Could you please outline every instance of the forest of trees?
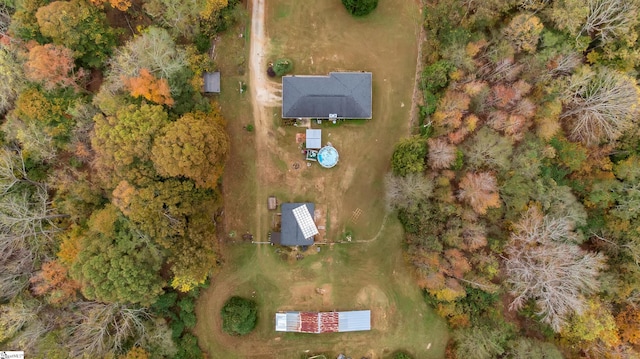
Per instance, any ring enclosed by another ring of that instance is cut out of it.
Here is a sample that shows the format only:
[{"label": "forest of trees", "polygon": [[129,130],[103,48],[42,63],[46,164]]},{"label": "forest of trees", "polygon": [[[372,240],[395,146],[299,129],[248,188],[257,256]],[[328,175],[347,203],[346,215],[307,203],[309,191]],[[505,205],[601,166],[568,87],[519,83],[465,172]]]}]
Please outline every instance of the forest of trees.
[{"label": "forest of trees", "polygon": [[229,27],[238,15],[239,0],[150,0],[140,1],[118,0],[0,0],[0,269],[0,344],[3,349],[25,350],[29,358],[203,358],[195,338],[187,329],[195,327],[194,301],[217,264],[216,218],[221,206],[219,184],[230,142],[217,104],[201,95],[202,73],[216,68],[207,53],[211,37]]},{"label": "forest of trees", "polygon": [[387,203],[396,211],[405,229],[406,253],[427,301],[447,320],[454,331],[446,353],[449,358],[632,358],[640,356],[640,150],[638,69],[640,65],[640,0],[435,0],[426,2],[425,6],[420,121],[413,136],[398,143],[392,159],[392,172],[387,177]]}]

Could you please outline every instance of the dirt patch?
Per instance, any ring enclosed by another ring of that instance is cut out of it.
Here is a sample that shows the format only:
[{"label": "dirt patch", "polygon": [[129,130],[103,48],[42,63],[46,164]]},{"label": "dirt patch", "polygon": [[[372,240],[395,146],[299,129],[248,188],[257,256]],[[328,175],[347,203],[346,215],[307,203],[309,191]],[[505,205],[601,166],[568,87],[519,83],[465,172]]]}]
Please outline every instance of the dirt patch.
[{"label": "dirt patch", "polygon": [[316,262],[311,265],[310,268],[315,271],[320,271],[322,268],[322,262]]},{"label": "dirt patch", "polygon": [[314,300],[317,302],[318,295],[315,292],[315,288],[316,288],[314,284],[302,284],[300,285],[295,285],[290,288],[290,308],[303,308],[301,307],[310,308],[313,304]]},{"label": "dirt patch", "polygon": [[298,310],[321,311],[331,310],[332,303],[332,285],[327,283],[320,286],[318,286],[313,283],[305,283],[301,284],[295,285],[290,288],[290,296],[288,300],[288,305],[281,310]]},{"label": "dirt patch", "polygon": [[99,91],[100,87],[101,86],[104,79],[104,76],[101,70],[97,69],[92,69],[90,74],[89,81],[86,86],[86,88],[89,92],[93,93],[97,93]]},{"label": "dirt patch", "polygon": [[319,288],[315,291],[322,296],[323,304],[325,308],[330,307],[328,306],[333,306],[332,295],[332,290],[333,288],[331,284],[324,284]]},{"label": "dirt patch", "polygon": [[[315,222],[317,226],[319,234],[316,235],[315,242],[320,243],[326,242],[327,238],[326,237],[327,223],[326,212],[326,206],[322,205],[316,204],[314,215]],[[319,185],[315,188],[318,189]]]}]

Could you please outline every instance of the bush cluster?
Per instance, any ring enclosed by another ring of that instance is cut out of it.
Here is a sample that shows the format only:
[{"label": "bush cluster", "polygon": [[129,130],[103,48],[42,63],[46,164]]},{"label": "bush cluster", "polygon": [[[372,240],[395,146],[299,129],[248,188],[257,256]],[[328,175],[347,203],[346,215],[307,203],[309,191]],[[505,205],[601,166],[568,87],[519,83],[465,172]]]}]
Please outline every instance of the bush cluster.
[{"label": "bush cluster", "polygon": [[377,6],[379,0],[342,0],[343,5],[345,6],[348,12],[354,16],[363,16],[367,15],[373,11]]},{"label": "bush cluster", "polygon": [[254,301],[237,296],[233,296],[225,303],[221,311],[223,331],[231,335],[245,335],[252,331],[255,327],[257,319],[257,305]]}]

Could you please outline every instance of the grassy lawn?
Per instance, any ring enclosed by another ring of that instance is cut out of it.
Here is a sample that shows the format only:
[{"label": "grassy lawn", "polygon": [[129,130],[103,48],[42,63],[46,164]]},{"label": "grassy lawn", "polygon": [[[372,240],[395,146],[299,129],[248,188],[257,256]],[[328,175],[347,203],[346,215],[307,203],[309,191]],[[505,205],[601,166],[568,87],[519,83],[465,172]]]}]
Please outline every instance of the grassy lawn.
[{"label": "grassy lawn", "polygon": [[224,229],[226,233],[233,231],[240,233],[251,232],[255,221],[253,216],[237,217],[232,214],[239,213],[248,208],[254,208],[256,201],[255,195],[256,189],[256,180],[247,180],[255,178],[256,169],[255,164],[256,153],[254,143],[254,133],[246,130],[246,126],[253,123],[251,100],[249,91],[240,94],[240,82],[247,83],[249,78],[247,64],[249,43],[247,36],[240,38],[237,34],[248,33],[249,16],[245,14],[238,25],[228,31],[217,41],[215,59],[221,73],[221,92],[216,98],[227,121],[226,129],[231,139],[231,147],[223,178],[223,193],[225,200],[225,214],[231,214],[224,216]]},{"label": "grassy lawn", "polygon": [[[279,201],[312,201],[325,212],[328,242],[339,241],[346,229],[350,230],[355,240],[377,239],[367,243],[339,243],[322,246],[319,254],[313,246],[303,260],[297,261],[284,251],[272,246],[230,242],[223,245],[224,266],[201,297],[197,308],[198,324],[195,331],[204,350],[216,358],[297,358],[306,351],[344,353],[354,358],[381,358],[398,349],[405,349],[421,358],[442,358],[448,335],[446,325],[427,307],[403,257],[401,225],[391,215],[382,228],[385,217],[383,178],[388,169],[394,144],[409,133],[409,115],[415,72],[420,15],[417,2],[402,0],[383,0],[374,13],[362,20],[350,17],[339,0],[300,1],[296,0],[269,0],[267,4],[266,30],[270,40],[270,58],[287,57],[294,60],[294,74],[325,74],[339,70],[368,71],[373,72],[373,117],[371,121],[336,126],[325,123],[312,126],[323,129],[323,143],[329,141],[340,151],[340,163],[331,170],[323,169],[316,165],[307,167],[294,136],[304,129],[279,126],[279,108],[273,108],[273,120],[266,132],[271,144],[266,153],[256,153],[253,134],[243,129],[253,118],[249,93],[238,94],[238,81],[248,81],[248,74],[240,74],[242,56],[247,56],[248,45],[236,35],[245,31],[243,26],[221,37],[217,59],[223,75],[221,103],[232,141],[231,153],[224,177],[225,214],[225,231],[267,233],[273,212],[267,212],[265,194],[277,195]],[[352,310],[372,309],[372,332],[337,333],[318,335],[274,332],[274,312],[284,310]],[[225,300],[235,294],[255,298],[261,307],[258,328],[248,336],[237,338],[222,333],[219,312]],[[257,178],[256,162],[267,167],[266,172]]]},{"label": "grassy lawn", "polygon": [[[332,246],[322,246],[320,253],[306,256],[302,261],[283,260],[275,247],[264,245],[237,244],[229,247],[229,257],[233,263],[226,266],[202,296],[197,308],[198,323],[196,330],[203,348],[214,357],[235,358],[298,358],[303,351],[344,353],[355,358],[365,356],[380,358],[398,349],[408,350],[419,358],[443,358],[447,337],[446,324],[425,304],[402,256],[399,222],[392,220],[379,240],[365,244],[336,244]],[[282,310],[352,310],[372,309],[372,331],[355,333],[334,333],[318,335],[274,332],[274,312]],[[219,310],[228,296],[236,294],[254,298],[259,304],[259,321],[256,331],[244,337],[232,337],[220,332]],[[317,292],[318,288],[324,289],[324,295]]]}]

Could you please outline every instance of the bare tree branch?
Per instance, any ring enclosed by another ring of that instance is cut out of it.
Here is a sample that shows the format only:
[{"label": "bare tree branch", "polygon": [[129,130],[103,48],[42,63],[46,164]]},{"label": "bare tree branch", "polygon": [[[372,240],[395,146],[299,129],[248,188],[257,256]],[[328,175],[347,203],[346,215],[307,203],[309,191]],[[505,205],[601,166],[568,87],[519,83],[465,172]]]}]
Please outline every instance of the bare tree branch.
[{"label": "bare tree branch", "polygon": [[568,120],[571,128],[569,136],[572,140],[580,141],[590,144],[596,144],[602,141],[611,141],[616,139],[632,126],[636,119],[638,111],[639,95],[635,80],[608,68],[602,68],[595,72],[586,69],[572,77],[567,88],[564,92],[565,111],[561,115],[562,119]]},{"label": "bare tree branch", "polygon": [[396,176],[390,173],[385,176],[385,181],[387,205],[391,209],[406,209],[418,202],[423,201],[431,197],[433,190],[433,185],[432,181],[421,174],[413,173],[403,176]]},{"label": "bare tree branch", "polygon": [[584,25],[580,33],[600,38],[603,43],[613,41],[617,35],[627,33],[637,21],[638,11],[637,1],[632,0],[589,0],[589,14]]},{"label": "bare tree branch", "polygon": [[149,320],[151,316],[146,308],[133,308],[120,304],[109,304],[94,302],[83,302],[78,304],[78,311],[74,322],[68,328],[71,334],[68,347],[73,358],[94,357],[101,357],[110,352],[122,352],[126,343],[133,339],[135,345],[146,333],[145,321]]},{"label": "bare tree branch", "polygon": [[516,226],[509,245],[506,249],[507,258],[505,258],[507,281],[515,298],[510,305],[510,310],[519,310],[532,298],[535,302],[540,316],[556,331],[560,331],[570,315],[576,313],[581,314],[585,307],[585,295],[596,292],[599,287],[598,274],[605,266],[605,257],[601,254],[590,253],[571,243],[574,236],[571,225],[562,219],[557,220],[545,218],[536,207],[532,207]]}]

